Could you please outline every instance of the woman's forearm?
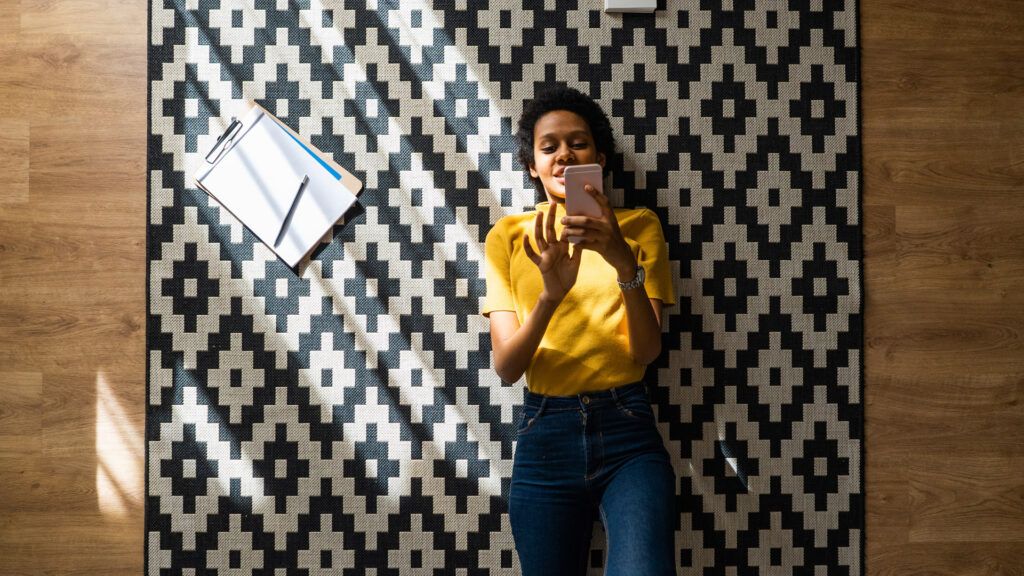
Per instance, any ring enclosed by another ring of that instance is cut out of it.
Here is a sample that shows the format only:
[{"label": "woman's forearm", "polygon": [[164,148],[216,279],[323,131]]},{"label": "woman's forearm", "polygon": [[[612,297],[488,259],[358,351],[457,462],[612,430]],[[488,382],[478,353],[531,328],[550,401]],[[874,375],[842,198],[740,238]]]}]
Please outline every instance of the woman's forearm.
[{"label": "woman's forearm", "polygon": [[[622,292],[625,303],[631,356],[637,364],[646,365],[652,363],[661,353],[661,330],[645,287],[642,285],[636,288]],[[635,272],[635,268],[627,274],[619,273],[619,280],[624,282],[630,280]]]},{"label": "woman's forearm", "polygon": [[513,335],[494,347],[495,369],[501,379],[506,382],[513,383],[518,381],[527,369],[541,341],[549,323],[560,303],[541,296],[534,307],[527,316],[524,322]]}]

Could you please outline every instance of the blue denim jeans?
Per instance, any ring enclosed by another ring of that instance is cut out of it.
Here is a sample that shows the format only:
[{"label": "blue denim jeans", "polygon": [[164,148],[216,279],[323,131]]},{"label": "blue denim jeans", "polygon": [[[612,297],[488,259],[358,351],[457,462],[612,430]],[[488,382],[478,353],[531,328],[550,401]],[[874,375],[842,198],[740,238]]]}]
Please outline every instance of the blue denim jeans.
[{"label": "blue denim jeans", "polygon": [[674,533],[679,520],[675,500],[676,476],[656,423],[643,380],[608,390],[569,396],[547,396],[524,390],[524,401],[519,421],[509,497],[510,524],[523,576],[570,576],[586,574],[593,524],[599,517],[604,527],[608,549],[605,576],[659,576],[675,574]]}]

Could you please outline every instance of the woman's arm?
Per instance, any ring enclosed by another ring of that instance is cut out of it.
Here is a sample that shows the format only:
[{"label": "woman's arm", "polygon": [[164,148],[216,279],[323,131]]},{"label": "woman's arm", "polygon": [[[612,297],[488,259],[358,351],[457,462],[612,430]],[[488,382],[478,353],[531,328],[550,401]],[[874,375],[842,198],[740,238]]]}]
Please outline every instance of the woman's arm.
[{"label": "woman's arm", "polygon": [[[528,314],[525,325],[520,326],[516,313],[511,311],[497,310],[490,313],[490,330],[495,371],[504,382],[513,383],[519,380],[528,367],[535,353],[558,304],[541,298],[534,309]],[[642,286],[624,293],[626,302],[631,356],[636,363],[643,365],[653,362],[661,352],[661,299],[647,299],[645,290]],[[645,313],[652,316],[653,328],[644,325],[643,320]],[[637,351],[645,352],[637,355]]]},{"label": "woman's arm", "polygon": [[527,369],[557,308],[576,281],[583,251],[577,247],[570,252],[570,245],[565,235],[557,239],[554,222],[557,204],[552,203],[548,210],[546,222],[543,214],[538,213],[535,219],[534,238],[538,246],[537,251],[533,248],[528,235],[522,235],[523,251],[536,264],[541,275],[544,287],[533,309],[527,315],[524,325],[520,327],[515,312],[494,310],[490,313],[492,344],[495,370],[505,382],[516,382]]},{"label": "woman's arm", "polygon": [[[645,287],[642,285],[633,289],[622,291],[626,309],[631,357],[637,364],[646,365],[652,363],[661,353],[661,299],[649,299]],[[627,282],[633,279],[636,271],[634,265],[618,270],[618,281]]]},{"label": "woman's arm", "polygon": [[524,324],[520,326],[516,313],[511,311],[497,310],[490,313],[490,329],[495,371],[504,382],[513,383],[519,380],[528,367],[541,341],[549,323],[559,303],[541,297],[527,316]]},{"label": "woman's arm", "polygon": [[[576,215],[563,217],[563,234],[579,235],[584,239],[578,246],[597,251],[616,271],[619,282],[628,282],[634,278],[637,264],[636,257],[624,238],[618,224],[617,218],[607,198],[604,194],[588,184],[584,188],[601,206],[602,214],[600,218]],[[645,286],[622,291],[627,315],[630,349],[630,355],[637,364],[646,365],[655,360],[661,351],[661,300],[649,298]]]}]

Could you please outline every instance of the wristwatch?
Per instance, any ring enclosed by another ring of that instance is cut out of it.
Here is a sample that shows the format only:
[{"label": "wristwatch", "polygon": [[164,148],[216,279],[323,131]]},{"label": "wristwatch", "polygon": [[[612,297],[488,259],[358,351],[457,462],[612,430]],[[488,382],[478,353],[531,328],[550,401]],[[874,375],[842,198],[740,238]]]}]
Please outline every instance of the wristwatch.
[{"label": "wristwatch", "polygon": [[620,288],[624,291],[640,287],[645,283],[645,270],[639,263],[636,268],[636,274],[634,278],[627,282],[623,282],[616,280]]}]

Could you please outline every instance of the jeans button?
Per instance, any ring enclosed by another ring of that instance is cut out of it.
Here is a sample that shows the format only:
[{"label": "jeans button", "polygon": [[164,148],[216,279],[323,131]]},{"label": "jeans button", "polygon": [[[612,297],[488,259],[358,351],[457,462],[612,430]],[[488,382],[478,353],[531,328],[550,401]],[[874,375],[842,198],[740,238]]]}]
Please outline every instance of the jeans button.
[{"label": "jeans button", "polygon": [[584,404],[588,404],[590,403],[590,399],[589,396],[584,396],[583,395],[582,400]]}]

